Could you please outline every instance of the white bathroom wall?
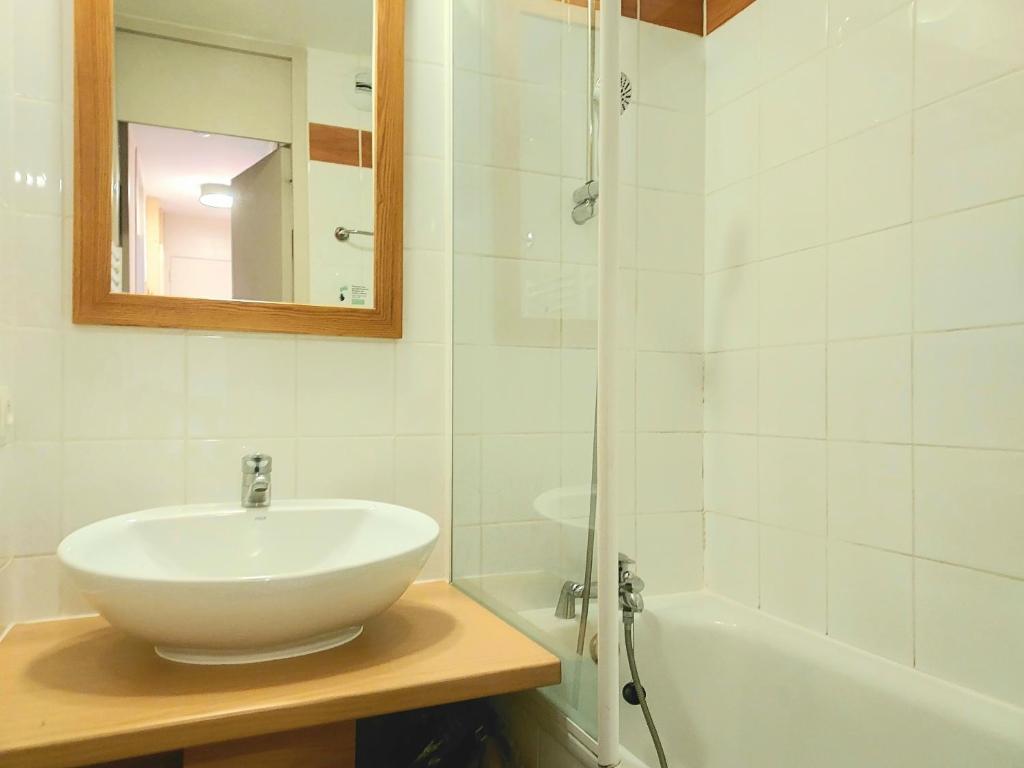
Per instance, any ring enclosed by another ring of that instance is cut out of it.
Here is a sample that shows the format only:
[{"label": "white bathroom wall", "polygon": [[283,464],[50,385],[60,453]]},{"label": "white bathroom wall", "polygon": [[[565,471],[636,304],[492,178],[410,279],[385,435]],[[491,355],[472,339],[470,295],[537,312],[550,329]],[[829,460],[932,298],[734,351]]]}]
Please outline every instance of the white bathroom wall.
[{"label": "white bathroom wall", "polygon": [[155,505],[234,499],[241,454],[256,447],[274,455],[275,495],[372,497],[407,504],[435,516],[444,528],[424,578],[445,578],[448,560],[446,400],[445,132],[443,102],[418,92],[424,72],[432,83],[445,83],[446,22],[437,0],[411,0],[408,5],[406,54],[410,69],[406,122],[424,127],[406,155],[405,338],[398,342],[71,326],[70,320],[71,132],[71,0],[42,0],[30,3],[0,0],[0,329],[0,382],[12,385],[17,416],[14,444],[0,451],[0,510],[8,525],[14,561],[0,573],[0,621],[36,619],[83,609],[60,582],[54,551],[61,537],[78,526],[106,516]]},{"label": "white bathroom wall", "polygon": [[[578,227],[570,218],[572,191],[585,181],[588,94],[586,8],[544,0],[458,0],[454,21],[455,246],[454,457],[455,575],[494,584],[490,596],[507,605],[551,604],[563,578],[581,578],[585,554],[596,372],[597,270],[596,219]],[[623,20],[622,68],[634,83],[634,101],[622,117],[623,166],[621,264],[622,349],[620,475],[621,550],[637,555],[651,591],[696,589],[702,586],[701,451],[701,355],[703,179],[703,59],[701,38],[646,23]],[[488,577],[520,573],[538,589],[508,579],[488,582]]]},{"label": "white bathroom wall", "polygon": [[706,569],[709,588],[869,651],[1004,699],[1024,702],[1024,247],[1024,18],[1024,5],[1014,0],[892,0],[864,3],[841,0],[759,0],[708,38],[705,446]]}]

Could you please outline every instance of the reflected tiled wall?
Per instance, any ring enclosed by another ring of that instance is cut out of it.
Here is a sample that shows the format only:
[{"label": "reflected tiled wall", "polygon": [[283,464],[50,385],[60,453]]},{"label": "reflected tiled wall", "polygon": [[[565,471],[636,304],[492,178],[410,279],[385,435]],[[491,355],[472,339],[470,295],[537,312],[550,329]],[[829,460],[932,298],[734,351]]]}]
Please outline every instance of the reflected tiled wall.
[{"label": "reflected tiled wall", "polygon": [[1017,37],[1024,26],[1024,6],[1014,0],[760,0],[708,37],[705,481],[707,583],[713,589],[849,643],[1019,704],[1024,702],[1024,218],[1024,52]]},{"label": "reflected tiled wall", "polygon": [[13,619],[33,619],[81,609],[71,594],[61,589],[54,551],[63,534],[102,517],[156,505],[235,499],[241,454],[256,447],[274,455],[275,495],[367,497],[406,504],[437,517],[444,529],[424,577],[445,577],[448,569],[447,523],[446,376],[445,156],[443,112],[418,90],[419,82],[444,82],[446,25],[436,0],[414,0],[408,4],[407,49],[409,77],[407,121],[419,127],[417,143],[406,148],[405,338],[398,342],[82,327],[70,325],[71,1],[0,2],[0,382],[12,385],[17,416],[15,442],[0,451],[0,512],[13,562],[0,573],[0,624]]},{"label": "reflected tiled wall", "polygon": [[[582,576],[588,508],[596,370],[597,274],[596,219],[578,227],[570,218],[571,194],[585,180],[588,93],[586,9],[549,0],[458,0],[454,20],[455,242],[454,478],[455,576],[530,573],[551,584]],[[701,355],[703,215],[703,47],[701,38],[656,25],[622,20],[622,68],[633,82],[634,102],[621,118],[622,141],[620,326],[620,549],[637,555],[651,591],[694,589],[702,586],[701,451]],[[553,602],[558,587],[540,593],[541,602]]]}]

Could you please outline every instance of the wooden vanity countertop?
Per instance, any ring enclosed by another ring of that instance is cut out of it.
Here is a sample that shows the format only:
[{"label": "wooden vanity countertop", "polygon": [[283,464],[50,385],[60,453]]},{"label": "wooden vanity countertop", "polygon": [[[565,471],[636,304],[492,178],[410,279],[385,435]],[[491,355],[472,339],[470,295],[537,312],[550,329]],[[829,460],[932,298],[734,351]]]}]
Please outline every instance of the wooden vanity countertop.
[{"label": "wooden vanity countertop", "polygon": [[556,684],[560,679],[560,660],[449,584],[436,582],[413,585],[392,608],[366,624],[362,637],[345,646],[298,658],[252,665],[208,667],[177,664],[157,657],[149,644],[130,638],[97,616],[15,626],[0,644],[0,766],[7,768],[63,768],[412,709]]}]

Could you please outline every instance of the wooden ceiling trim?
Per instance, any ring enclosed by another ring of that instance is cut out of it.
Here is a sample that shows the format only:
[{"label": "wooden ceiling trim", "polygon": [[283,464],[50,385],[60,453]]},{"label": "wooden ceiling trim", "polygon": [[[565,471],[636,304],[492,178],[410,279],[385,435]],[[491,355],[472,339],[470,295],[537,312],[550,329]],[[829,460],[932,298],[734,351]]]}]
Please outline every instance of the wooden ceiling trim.
[{"label": "wooden ceiling trim", "polygon": [[702,0],[641,0],[640,5],[640,20],[650,23],[698,35],[703,35],[704,17],[703,4]]},{"label": "wooden ceiling trim", "polygon": [[[699,35],[703,33],[703,0],[622,0],[622,17],[636,19],[657,25]],[[567,3],[583,7],[587,7],[587,0],[563,0]]]},{"label": "wooden ceiling trim", "polygon": [[[707,30],[708,34],[724,24],[752,4],[756,0],[707,0]],[[644,0],[649,3],[652,0]]]}]

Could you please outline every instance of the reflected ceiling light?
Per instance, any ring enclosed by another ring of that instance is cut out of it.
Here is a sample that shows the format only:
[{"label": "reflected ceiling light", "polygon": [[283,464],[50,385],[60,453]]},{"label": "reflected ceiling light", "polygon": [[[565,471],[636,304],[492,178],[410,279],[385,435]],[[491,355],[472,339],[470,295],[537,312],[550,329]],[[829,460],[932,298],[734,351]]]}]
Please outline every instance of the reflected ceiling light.
[{"label": "reflected ceiling light", "polygon": [[207,183],[201,185],[201,189],[199,199],[200,203],[209,207],[218,208],[231,208],[233,204],[233,192],[229,184]]}]

